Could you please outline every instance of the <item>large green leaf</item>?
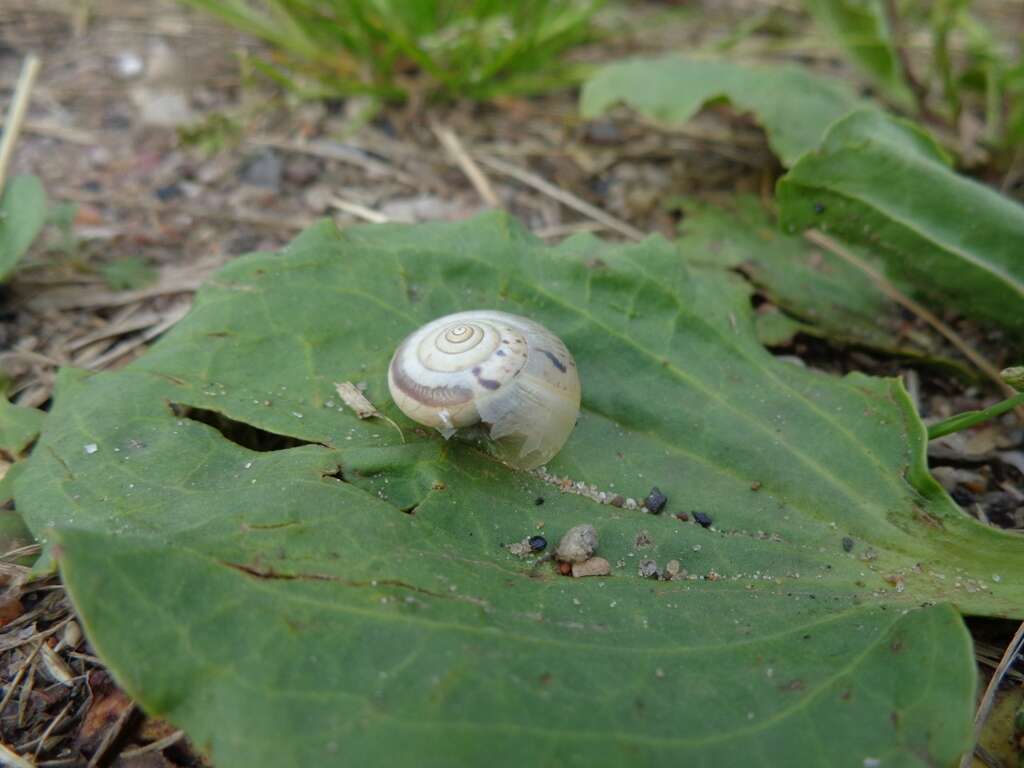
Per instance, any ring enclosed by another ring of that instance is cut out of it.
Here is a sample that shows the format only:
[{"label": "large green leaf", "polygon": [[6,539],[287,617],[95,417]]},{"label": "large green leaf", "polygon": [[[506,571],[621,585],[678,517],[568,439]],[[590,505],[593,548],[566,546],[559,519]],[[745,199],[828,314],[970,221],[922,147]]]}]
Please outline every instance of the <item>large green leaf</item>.
[{"label": "large green leaf", "polygon": [[858,107],[859,102],[851,90],[841,82],[812,74],[805,69],[790,65],[746,65],[722,60],[689,58],[673,54],[665,57],[633,59],[604,66],[588,79],[582,90],[581,109],[584,117],[596,117],[621,102],[652,119],[671,124],[684,123],[693,117],[703,105],[724,98],[743,111],[750,111],[764,128],[770,145],[786,166],[792,165],[801,154],[817,146],[832,122]]},{"label": "large green leaf", "polygon": [[12,178],[4,188],[0,203],[0,281],[6,278],[27,250],[44,225],[46,216],[46,197],[41,182],[36,176],[23,175]]},{"label": "large green leaf", "polygon": [[[726,271],[687,269],[675,248],[657,237],[636,246],[609,246],[587,236],[548,249],[500,214],[460,224],[356,227],[339,234],[330,222],[310,229],[279,254],[253,254],[230,263],[201,291],[191,314],[143,357],[115,373],[63,372],[44,434],[16,488],[16,500],[34,532],[49,539],[89,638],[119,681],[147,709],[183,726],[221,768],[293,765],[747,765],[948,765],[969,745],[975,679],[969,637],[956,611],[1019,617],[1024,600],[1024,542],[965,517],[926,472],[924,430],[899,382],[856,375],[840,380],[774,360],[755,340],[747,283]],[[392,350],[407,332],[437,315],[476,306],[528,314],[561,335],[576,357],[583,384],[583,414],[569,442],[547,471],[637,498],[657,484],[671,499],[658,517],[559,491],[537,474],[510,471],[469,445],[415,427],[387,400],[386,369]],[[514,557],[502,546],[542,530],[552,541],[581,521],[596,526],[612,577],[575,580]],[[405,443],[387,424],[359,420],[337,401],[333,381],[366,381],[369,399],[404,428]],[[657,583],[636,575],[640,559],[679,560],[691,578]],[[711,515],[711,529],[674,517],[695,510]]]},{"label": "large green leaf", "polygon": [[[911,334],[895,303],[886,297],[863,271],[813,245],[803,238],[781,233],[775,220],[754,196],[740,196],[721,207],[697,203],[686,206],[678,244],[690,264],[740,269],[777,305],[801,320],[790,328],[843,343],[862,345],[888,353],[935,360],[933,346],[928,338]],[[860,256],[870,263],[874,257],[863,251]]]},{"label": "large green leaf", "polygon": [[886,95],[903,106],[909,106],[912,102],[911,95],[884,7],[885,0],[805,0],[805,4],[825,30],[835,38],[840,46]]},{"label": "large green leaf", "polygon": [[866,244],[886,262],[888,274],[906,290],[984,322],[995,324],[1012,332],[1011,344],[1019,349],[1024,341],[1024,208],[989,188],[955,173],[935,143],[910,124],[872,111],[859,111],[833,125],[819,149],[804,156],[778,184],[781,223],[790,232],[814,226],[834,233],[851,242]]}]

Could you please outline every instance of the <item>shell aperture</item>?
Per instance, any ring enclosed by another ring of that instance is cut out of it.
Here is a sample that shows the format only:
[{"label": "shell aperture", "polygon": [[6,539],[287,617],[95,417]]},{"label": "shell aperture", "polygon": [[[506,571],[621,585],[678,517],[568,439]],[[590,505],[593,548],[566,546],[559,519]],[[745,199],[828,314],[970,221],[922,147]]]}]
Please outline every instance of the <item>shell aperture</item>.
[{"label": "shell aperture", "polygon": [[410,419],[439,430],[447,439],[457,430],[479,424],[488,429],[493,451],[501,460],[516,468],[532,468],[545,463],[561,449],[575,425],[580,403],[580,385],[575,363],[564,343],[543,326],[527,318],[498,311],[467,311],[439,318],[414,331],[398,347],[389,366],[389,386],[393,400]]}]

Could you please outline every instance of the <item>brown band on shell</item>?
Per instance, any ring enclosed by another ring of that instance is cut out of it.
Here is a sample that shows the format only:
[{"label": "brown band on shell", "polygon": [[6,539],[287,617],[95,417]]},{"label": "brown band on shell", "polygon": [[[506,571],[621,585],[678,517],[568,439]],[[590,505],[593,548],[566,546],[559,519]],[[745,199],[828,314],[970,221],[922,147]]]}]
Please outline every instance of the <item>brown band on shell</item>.
[{"label": "brown band on shell", "polygon": [[481,377],[481,366],[476,366],[472,368],[472,372],[478,383],[483,387],[489,390],[495,390],[501,387],[501,382],[493,380],[487,379]]},{"label": "brown band on shell", "polygon": [[560,372],[565,373],[567,369],[564,363],[553,353],[544,349],[539,349],[538,351],[545,355],[550,361]]},{"label": "brown band on shell", "polygon": [[463,387],[428,387],[418,383],[411,378],[399,363],[404,348],[404,344],[393,359],[390,367],[392,380],[396,388],[411,398],[424,405],[438,407],[457,405],[470,401],[473,394],[471,390]]}]

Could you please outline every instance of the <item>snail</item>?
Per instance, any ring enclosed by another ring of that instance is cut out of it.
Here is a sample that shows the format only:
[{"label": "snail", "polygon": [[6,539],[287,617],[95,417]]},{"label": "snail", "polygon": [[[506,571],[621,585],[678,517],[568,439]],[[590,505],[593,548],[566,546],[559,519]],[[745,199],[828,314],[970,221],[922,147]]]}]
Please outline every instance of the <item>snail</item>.
[{"label": "snail", "polygon": [[393,401],[411,420],[437,429],[448,439],[459,429],[480,426],[488,431],[491,449],[502,461],[516,468],[529,469],[545,464],[561,449],[575,425],[580,403],[580,384],[574,360],[563,342],[543,326],[527,318],[502,312],[481,310],[462,312],[438,318],[411,333],[398,347],[389,366],[388,384]]}]

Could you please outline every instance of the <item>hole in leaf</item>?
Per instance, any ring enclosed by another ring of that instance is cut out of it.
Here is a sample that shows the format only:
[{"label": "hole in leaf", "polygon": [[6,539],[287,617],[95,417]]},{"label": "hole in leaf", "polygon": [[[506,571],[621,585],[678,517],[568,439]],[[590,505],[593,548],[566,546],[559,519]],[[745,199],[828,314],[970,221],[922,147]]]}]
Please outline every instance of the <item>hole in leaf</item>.
[{"label": "hole in leaf", "polygon": [[252,425],[232,419],[222,413],[178,403],[169,403],[171,411],[179,418],[185,418],[205,424],[213,428],[229,441],[253,451],[266,452],[290,449],[306,445],[318,445],[328,447],[321,443],[301,439],[268,431]]}]

